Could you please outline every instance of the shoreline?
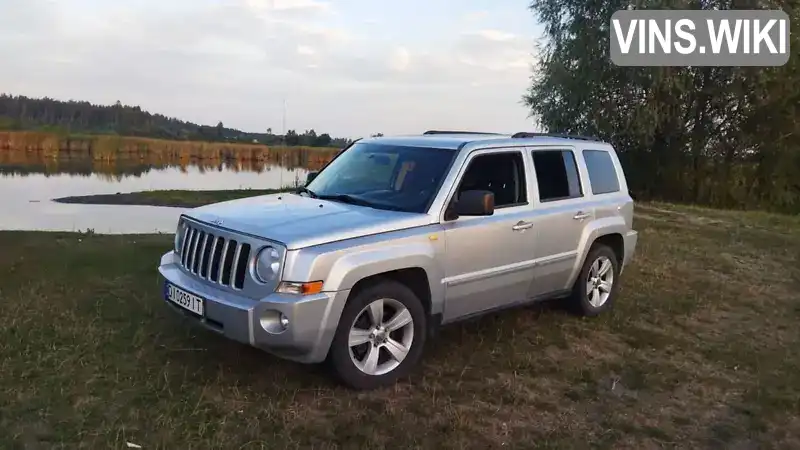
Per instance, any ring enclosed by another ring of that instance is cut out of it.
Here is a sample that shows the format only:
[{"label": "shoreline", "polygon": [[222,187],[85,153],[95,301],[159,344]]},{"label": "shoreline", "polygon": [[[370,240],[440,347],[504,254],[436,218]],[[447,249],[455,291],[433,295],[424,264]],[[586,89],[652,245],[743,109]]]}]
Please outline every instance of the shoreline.
[{"label": "shoreline", "polygon": [[74,204],[130,206],[149,206],[183,208],[192,208],[225,201],[249,197],[293,191],[295,187],[284,187],[286,188],[266,189],[207,190],[159,190],[109,194],[97,194],[63,197],[52,199],[55,203]]}]

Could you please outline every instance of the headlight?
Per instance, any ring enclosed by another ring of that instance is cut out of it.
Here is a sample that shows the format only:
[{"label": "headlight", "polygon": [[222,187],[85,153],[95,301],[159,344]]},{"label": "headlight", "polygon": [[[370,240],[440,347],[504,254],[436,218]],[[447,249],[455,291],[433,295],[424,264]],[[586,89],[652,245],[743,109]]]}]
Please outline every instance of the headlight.
[{"label": "headlight", "polygon": [[257,256],[255,263],[255,274],[258,281],[265,283],[274,280],[278,273],[280,268],[280,255],[275,248],[268,246],[261,250]]}]

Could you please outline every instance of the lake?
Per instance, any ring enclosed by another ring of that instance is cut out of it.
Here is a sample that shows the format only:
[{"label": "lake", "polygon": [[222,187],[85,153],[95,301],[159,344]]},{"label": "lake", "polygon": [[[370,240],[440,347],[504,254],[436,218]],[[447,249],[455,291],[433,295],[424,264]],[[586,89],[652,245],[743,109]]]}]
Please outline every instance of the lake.
[{"label": "lake", "polygon": [[70,196],[123,193],[148,190],[183,189],[189,190],[266,189],[292,185],[305,179],[307,172],[319,168],[318,160],[304,166],[294,161],[289,165],[280,161],[149,161],[138,159],[134,161],[100,161],[83,158],[57,159],[45,158],[38,154],[14,155],[0,152],[0,205],[3,213],[0,217],[0,230],[79,231],[91,230],[104,234],[143,233],[174,233],[178,217],[184,208],[66,204],[55,202],[51,199]]}]

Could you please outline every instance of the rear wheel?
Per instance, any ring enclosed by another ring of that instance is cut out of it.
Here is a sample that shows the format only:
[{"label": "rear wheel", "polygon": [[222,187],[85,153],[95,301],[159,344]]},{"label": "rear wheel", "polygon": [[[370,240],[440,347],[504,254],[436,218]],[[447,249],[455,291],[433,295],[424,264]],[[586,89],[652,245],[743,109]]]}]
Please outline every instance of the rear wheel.
[{"label": "rear wheel", "polygon": [[576,313],[585,316],[595,316],[607,310],[612,308],[618,291],[619,266],[618,257],[610,247],[602,244],[594,244],[587,256],[581,271],[576,279],[571,297],[571,305]]},{"label": "rear wheel", "polygon": [[345,306],[330,349],[330,357],[333,368],[339,378],[348,386],[358,389],[373,389],[391,384],[407,374],[415,366],[421,355],[425,343],[426,317],[424,309],[420,301],[408,287],[391,279],[371,284],[358,291]]}]

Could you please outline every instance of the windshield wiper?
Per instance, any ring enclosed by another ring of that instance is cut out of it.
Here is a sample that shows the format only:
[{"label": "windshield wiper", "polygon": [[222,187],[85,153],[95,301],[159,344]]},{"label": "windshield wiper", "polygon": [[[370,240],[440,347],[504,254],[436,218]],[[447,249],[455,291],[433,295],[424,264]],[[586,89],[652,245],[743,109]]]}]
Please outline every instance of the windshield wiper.
[{"label": "windshield wiper", "polygon": [[299,194],[303,193],[307,193],[311,198],[318,198],[317,194],[313,191],[305,187],[300,187],[296,192]]},{"label": "windshield wiper", "polygon": [[316,198],[324,200],[331,200],[361,206],[371,207],[371,208],[395,211],[403,211],[403,209],[395,206],[375,203],[347,194],[336,194],[332,195],[321,195]]},{"label": "windshield wiper", "polygon": [[368,201],[353,196],[348,194],[336,194],[332,195],[323,195],[316,197],[323,200],[328,200],[339,201],[345,203],[357,205],[362,206],[374,207],[374,204]]}]

